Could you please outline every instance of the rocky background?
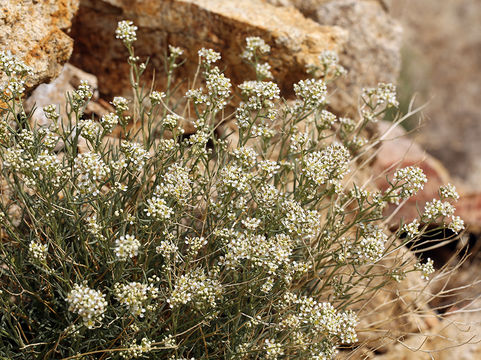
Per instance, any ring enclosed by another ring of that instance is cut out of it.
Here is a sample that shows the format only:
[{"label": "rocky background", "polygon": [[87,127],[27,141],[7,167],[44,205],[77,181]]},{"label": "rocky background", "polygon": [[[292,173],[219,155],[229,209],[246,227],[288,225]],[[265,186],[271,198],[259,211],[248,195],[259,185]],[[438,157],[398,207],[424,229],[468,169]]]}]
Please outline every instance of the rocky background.
[{"label": "rocky background", "polygon": [[[330,98],[332,110],[340,116],[354,116],[361,88],[383,82],[399,82],[400,98],[406,108],[412,93],[419,92],[417,105],[430,101],[422,114],[423,122],[420,130],[408,136],[402,128],[390,129],[389,141],[383,144],[369,171],[379,175],[394,166],[420,165],[428,175],[430,185],[394,219],[413,217],[417,207],[436,196],[439,185],[449,182],[455,183],[462,195],[457,212],[470,227],[460,242],[439,249],[431,255],[441,265],[460,249],[468,249],[471,256],[458,270],[444,291],[459,289],[474,281],[481,268],[479,255],[481,224],[481,111],[478,101],[481,83],[481,3],[477,0],[440,1],[432,0],[98,0],[2,0],[0,4],[0,50],[10,50],[34,68],[34,74],[27,80],[30,96],[25,105],[29,107],[63,103],[63,92],[72,90],[84,78],[97,88],[94,100],[86,111],[99,117],[111,110],[109,103],[114,95],[123,95],[128,86],[128,70],[124,48],[113,36],[119,19],[132,19],[139,27],[136,52],[151,59],[150,68],[161,70],[168,43],[185,49],[186,66],[182,68],[181,78],[189,79],[195,71],[198,49],[209,46],[221,52],[228,76],[237,84],[246,78],[247,70],[238,58],[246,36],[261,36],[272,46],[270,61],[275,78],[287,98],[292,94],[292,83],[305,77],[305,66],[313,61],[322,50],[336,50],[349,74],[335,84],[337,89]],[[370,322],[381,322],[380,331],[394,332],[401,327],[413,334],[402,343],[379,347],[374,336],[367,334],[362,339],[367,343],[355,352],[355,358],[398,359],[481,359],[481,315],[478,302],[471,305],[469,313],[458,311],[481,293],[481,288],[470,287],[449,300],[454,306],[449,310],[451,314],[441,321],[437,319],[435,308],[443,305],[444,297],[431,301],[433,317],[412,317],[382,325],[382,319],[391,317],[399,307],[415,307],[418,300],[409,298],[409,287],[414,279],[408,279],[407,284],[392,289],[392,297],[373,299],[374,309]],[[391,127],[390,123],[381,123],[376,131],[383,133]],[[161,71],[156,71],[157,84],[163,84]],[[419,115],[408,124],[411,128],[418,123]],[[390,301],[397,294],[401,294],[401,301]],[[434,281],[428,291],[438,291]],[[436,334],[427,340],[423,333]],[[44,121],[39,112],[37,120]]]}]

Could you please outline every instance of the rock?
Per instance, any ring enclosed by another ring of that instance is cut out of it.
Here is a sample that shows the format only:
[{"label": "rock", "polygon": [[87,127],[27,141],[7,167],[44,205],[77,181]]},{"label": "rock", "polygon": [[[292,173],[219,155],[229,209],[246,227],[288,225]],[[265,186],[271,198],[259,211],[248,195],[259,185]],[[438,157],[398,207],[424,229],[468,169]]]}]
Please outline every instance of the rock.
[{"label": "rock", "polygon": [[66,92],[71,93],[77,88],[81,80],[86,80],[94,90],[93,101],[88,104],[86,111],[87,114],[94,112],[101,116],[109,111],[99,109],[99,105],[94,101],[98,99],[98,82],[96,77],[79,69],[72,65],[67,63],[62,69],[59,75],[55,80],[48,84],[40,84],[25,101],[24,104],[26,111],[31,111],[35,105],[37,109],[32,118],[32,122],[42,126],[48,124],[48,121],[44,115],[42,108],[47,105],[54,104],[60,112],[61,117],[65,120],[67,115],[65,111],[66,99]]},{"label": "rock", "polygon": [[398,78],[401,64],[400,52],[402,41],[402,27],[392,19],[380,2],[376,1],[342,0],[334,0],[332,1],[320,1],[312,16],[314,20],[323,25],[339,26],[349,32],[348,41],[343,51],[340,55],[340,62],[348,71],[348,75],[336,81],[336,92],[331,101],[331,106],[335,109],[345,109],[345,113],[352,116],[357,114],[358,99],[362,88],[376,86],[379,82],[396,83]]},{"label": "rock", "polygon": [[[254,77],[254,73],[243,64],[240,57],[247,36],[259,36],[265,39],[272,48],[269,60],[276,80],[285,93],[292,93],[292,83],[306,77],[305,66],[315,61],[322,51],[328,49],[339,51],[345,42],[346,32],[336,27],[322,26],[306,18],[298,11],[291,8],[276,7],[258,0],[177,0],[173,1],[161,0],[140,1],[104,0],[100,1],[82,0],[78,14],[74,21],[72,35],[76,40],[74,53],[72,59],[73,64],[94,74],[99,78],[101,92],[108,96],[121,95],[128,87],[128,67],[126,63],[127,52],[113,34],[120,19],[132,19],[139,27],[135,50],[141,58],[150,57],[150,67],[156,69],[156,87],[162,89],[163,58],[169,44],[183,48],[185,52],[184,56],[187,60],[180,70],[179,79],[192,79],[196,69],[198,60],[197,50],[203,47],[209,47],[221,52],[223,58],[219,65],[236,84]],[[149,79],[152,74],[148,73],[144,79]]]},{"label": "rock", "polygon": [[[79,0],[47,0],[43,1],[29,0],[2,0],[0,6],[0,52],[9,50],[33,69],[33,75],[28,78],[26,84],[29,90],[42,83],[47,82],[54,78],[60,73],[62,66],[70,57],[73,47],[73,41],[66,33],[71,25],[71,20],[78,7]],[[0,74],[0,81],[6,80]]]},{"label": "rock", "polygon": [[425,123],[421,130],[420,142],[424,148],[443,162],[453,175],[463,178],[473,189],[479,191],[481,175],[481,121],[481,109],[479,102],[479,96],[481,89],[481,36],[481,2],[476,0],[441,1],[433,0],[399,0],[392,3],[392,14],[403,23],[405,30],[402,80],[406,101],[415,92],[419,93],[418,104],[429,103],[425,113]]},{"label": "rock", "polygon": [[469,192],[465,194],[461,194],[456,206],[457,210],[457,215],[461,217],[465,222],[470,233],[481,234],[481,192]]},{"label": "rock", "polygon": [[323,25],[338,26],[349,32],[348,41],[343,51],[340,55],[340,62],[348,71],[348,75],[336,81],[336,92],[330,99],[332,108],[342,115],[356,116],[357,112],[358,98],[362,88],[376,86],[379,82],[396,83],[400,72],[401,63],[402,27],[387,12],[388,4],[383,0],[288,0],[266,0],[276,5],[293,6],[300,10],[304,15]]}]

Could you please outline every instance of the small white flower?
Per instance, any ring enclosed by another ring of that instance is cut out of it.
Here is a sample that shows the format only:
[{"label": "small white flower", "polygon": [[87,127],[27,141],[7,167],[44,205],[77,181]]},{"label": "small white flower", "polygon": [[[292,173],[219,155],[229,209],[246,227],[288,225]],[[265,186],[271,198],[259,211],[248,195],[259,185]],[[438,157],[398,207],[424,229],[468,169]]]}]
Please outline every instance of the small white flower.
[{"label": "small white flower", "polygon": [[138,28],[134,25],[132,21],[128,20],[123,20],[118,22],[118,26],[115,32],[116,36],[116,38],[122,40],[126,45],[130,45],[132,43],[137,40],[136,33],[136,32]]},{"label": "small white flower", "polygon": [[435,271],[433,264],[435,264],[432,262],[434,261],[429,258],[427,258],[426,263],[422,264],[423,263],[419,263],[415,264],[415,269],[421,271],[421,278],[425,280],[429,280],[429,275]]},{"label": "small white flower", "polygon": [[401,186],[399,196],[404,199],[406,199],[416,194],[418,191],[423,189],[426,182],[427,182],[427,178],[422,169],[418,167],[412,166],[400,169],[395,172],[393,180],[396,184]]},{"label": "small white flower", "polygon": [[420,224],[418,219],[414,219],[411,223],[405,224],[404,225],[402,229],[402,230],[406,232],[410,238],[414,238],[415,236],[419,234],[419,226]]},{"label": "small white flower", "polygon": [[174,57],[178,57],[182,55],[184,51],[179,47],[175,47],[169,44],[168,49],[169,47],[169,50],[170,56]]},{"label": "small white flower", "polygon": [[456,188],[455,186],[451,184],[446,184],[448,185],[441,186],[439,190],[440,195],[442,199],[452,199],[456,201],[459,199],[459,195],[456,190]]},{"label": "small white flower", "polygon": [[114,106],[115,110],[117,113],[121,113],[128,110],[128,100],[123,97],[117,96],[116,98],[115,96],[111,103]]},{"label": "small white flower", "polygon": [[47,244],[43,244],[36,241],[32,240],[29,245],[29,253],[32,258],[33,259],[40,262],[45,262],[47,255],[48,250],[48,246]]},{"label": "small white flower", "polygon": [[91,289],[85,285],[74,284],[74,287],[67,297],[67,301],[69,304],[69,311],[74,312],[81,316],[85,325],[89,328],[94,328],[95,323],[102,320],[108,304],[105,299],[105,295],[99,291]]},{"label": "small white flower", "polygon": [[218,61],[221,57],[220,53],[217,52],[212,49],[209,49],[203,48],[198,51],[198,54],[201,59],[202,63],[210,65],[211,64]]},{"label": "small white flower", "polygon": [[140,242],[132,235],[126,235],[121,237],[115,241],[116,246],[114,250],[116,257],[121,261],[126,261],[128,258],[132,258],[138,255],[140,246],[141,246]]},{"label": "small white flower", "polygon": [[459,216],[453,216],[452,219],[453,220],[449,223],[448,228],[457,234],[462,231],[465,227],[464,222]]}]

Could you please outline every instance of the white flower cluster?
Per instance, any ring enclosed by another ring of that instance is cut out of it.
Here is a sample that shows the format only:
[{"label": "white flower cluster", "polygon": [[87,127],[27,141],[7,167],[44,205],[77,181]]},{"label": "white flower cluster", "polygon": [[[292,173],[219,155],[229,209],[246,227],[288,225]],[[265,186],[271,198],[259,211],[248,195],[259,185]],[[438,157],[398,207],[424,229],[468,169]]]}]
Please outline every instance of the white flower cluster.
[{"label": "white flower cluster", "polygon": [[151,351],[152,351],[152,347],[153,341],[145,337],[142,339],[140,344],[138,344],[134,341],[133,343],[129,345],[127,350],[123,351],[120,351],[119,354],[122,358],[127,359],[138,358]]},{"label": "white flower cluster", "polygon": [[116,38],[121,40],[122,41],[127,45],[129,45],[135,41],[137,40],[136,33],[136,32],[138,28],[134,25],[132,21],[128,20],[123,20],[118,22],[118,26],[115,32],[116,36]]},{"label": "white flower cluster", "polygon": [[119,117],[117,114],[113,113],[109,113],[103,116],[102,117],[100,123],[104,129],[104,133],[109,133],[118,125],[119,121]]},{"label": "white flower cluster", "polygon": [[336,337],[344,344],[351,344],[357,342],[357,335],[355,329],[358,323],[358,319],[355,313],[351,311],[337,311],[332,304],[326,302],[320,303],[310,297],[296,295],[288,292],[284,297],[284,306],[295,306],[298,311],[294,314],[287,312],[287,317],[281,322],[281,326],[287,326],[292,327],[288,330],[294,330],[299,329],[307,324],[313,325],[313,334],[310,336],[325,336]]},{"label": "white flower cluster", "polygon": [[114,292],[115,296],[119,302],[123,305],[128,307],[131,314],[135,316],[144,317],[144,314],[146,311],[145,305],[148,300],[155,299],[157,298],[160,290],[151,283],[147,284],[143,284],[138,282],[131,282],[127,284],[123,284],[117,283],[114,286]]},{"label": "white flower cluster", "polygon": [[394,107],[398,107],[399,103],[396,98],[396,88],[393,84],[387,83],[379,83],[376,88],[369,88],[363,89],[362,93],[362,97],[365,102],[371,106],[369,107],[375,108],[379,106],[383,106],[387,108]]},{"label": "white flower cluster", "polygon": [[230,191],[234,191],[240,193],[245,193],[249,191],[251,181],[252,177],[250,173],[245,172],[242,167],[235,165],[229,165],[221,170],[220,175],[218,187],[219,187],[219,194],[222,196]]},{"label": "white flower cluster", "polygon": [[275,175],[280,170],[281,166],[275,161],[266,159],[267,160],[262,160],[258,162],[258,166],[260,173],[261,171],[261,176],[266,177],[264,178],[269,178]]},{"label": "white flower cluster", "polygon": [[162,178],[163,182],[157,186],[154,193],[157,198],[169,196],[176,200],[180,204],[185,205],[191,195],[193,182],[189,173],[188,170],[179,164],[172,164],[167,170],[167,171]]},{"label": "white flower cluster", "polygon": [[175,47],[169,44],[168,49],[169,47],[169,52],[171,57],[175,57],[175,58],[180,56],[185,52],[179,47]]},{"label": "white flower cluster", "polygon": [[277,203],[282,200],[282,196],[280,192],[274,185],[270,184],[262,184],[261,186],[255,194],[257,204],[260,210],[264,213],[270,213],[275,208]]},{"label": "white flower cluster", "polygon": [[290,236],[283,234],[278,234],[275,236],[269,237],[228,230],[224,230],[216,234],[222,238],[225,244],[225,254],[220,258],[219,265],[224,266],[228,269],[237,269],[245,260],[249,260],[253,266],[264,269],[270,275],[279,275],[281,270],[292,273],[290,257],[292,253],[294,244],[293,240]]},{"label": "white flower cluster", "polygon": [[233,151],[233,155],[236,159],[237,161],[243,168],[248,169],[252,168],[256,163],[257,157],[258,155],[255,150],[250,147],[244,147],[246,146],[238,148],[237,148]]},{"label": "white flower cluster", "polygon": [[318,127],[321,129],[329,129],[334,124],[336,120],[336,116],[332,113],[326,110],[322,110],[320,114],[319,120],[320,120]]},{"label": "white flower cluster", "polygon": [[88,119],[85,120],[80,120],[78,123],[78,128],[79,126],[81,136],[90,141],[90,142],[94,142],[99,136],[100,132],[100,127],[98,123]]},{"label": "white flower cluster", "polygon": [[128,111],[128,100],[123,97],[117,96],[115,97],[114,97],[111,103],[114,107],[117,114],[120,114],[126,111]]},{"label": "white flower cluster", "polygon": [[388,238],[387,236],[380,227],[371,223],[366,224],[360,224],[360,234],[361,238],[356,247],[357,257],[358,261],[362,263],[372,263],[376,262],[380,260],[384,254],[385,244]]},{"label": "white flower cluster", "polygon": [[246,60],[253,61],[256,55],[267,55],[271,49],[269,45],[265,43],[263,39],[259,37],[246,37],[246,48],[242,54],[241,57]]},{"label": "white flower cluster", "polygon": [[146,162],[150,157],[149,153],[143,148],[141,144],[127,141],[122,141],[120,149],[125,156],[127,161],[124,166],[126,167],[131,163],[131,171],[138,172],[142,170]]},{"label": "white flower cluster", "polygon": [[287,200],[282,203],[282,208],[284,216],[281,220],[281,224],[285,227],[286,231],[291,235],[295,235],[302,238],[310,239],[315,237],[320,228],[321,221],[320,220],[320,214],[315,210],[306,210],[297,202],[293,200]]},{"label": "white flower cluster", "polygon": [[206,73],[206,86],[210,97],[217,110],[221,110],[227,105],[227,101],[231,93],[231,83],[230,79],[226,77],[216,66]]},{"label": "white flower cluster", "polygon": [[311,142],[309,138],[309,134],[306,132],[296,132],[291,136],[290,141],[290,150],[293,152],[300,152],[307,149],[309,146]]},{"label": "white flower cluster", "polygon": [[193,89],[189,90],[185,93],[185,97],[191,100],[192,100],[195,105],[205,104],[208,106],[212,105],[211,104],[208,95],[204,93],[202,88],[198,89]]},{"label": "white flower cluster", "polygon": [[331,72],[335,76],[339,76],[345,74],[346,72],[345,68],[339,64],[339,57],[337,53],[333,51],[329,50],[324,50],[318,57],[319,61],[323,67],[324,76],[328,76]]},{"label": "white flower cluster", "polygon": [[448,224],[448,228],[457,234],[462,231],[465,227],[464,222],[459,216],[452,216],[452,221]]},{"label": "white flower cluster", "polygon": [[264,342],[263,348],[265,351],[265,359],[268,360],[277,360],[280,356],[284,355],[282,344],[278,343],[273,339],[266,339]]},{"label": "white flower cluster", "polygon": [[196,268],[177,279],[174,290],[172,291],[171,296],[167,301],[169,302],[171,308],[173,308],[191,303],[198,309],[204,309],[208,307],[214,308],[216,305],[216,301],[219,300],[222,294],[222,287],[220,282],[216,279],[211,278],[206,275],[203,269]]},{"label": "white flower cluster", "polygon": [[171,238],[167,237],[167,238],[161,241],[159,246],[156,247],[156,253],[161,254],[164,258],[167,261],[171,261],[171,257],[175,262],[177,260],[178,256],[178,246],[172,241],[175,239]]},{"label": "white flower cluster", "polygon": [[345,68],[339,64],[339,57],[337,53],[330,50],[326,50],[321,52],[318,59],[320,66],[316,64],[308,64],[306,67],[308,73],[312,75],[317,77],[321,77],[325,79],[329,78],[336,77],[343,75],[347,72]]},{"label": "white flower cluster", "polygon": [[319,343],[315,344],[315,345],[311,351],[311,356],[310,360],[331,360],[335,359],[335,358],[338,353],[337,347],[328,341],[324,340]]},{"label": "white flower cluster", "polygon": [[140,246],[141,246],[140,242],[132,235],[123,235],[115,241],[116,246],[114,250],[116,257],[121,261],[125,261],[129,258],[132,258],[138,255]]},{"label": "white flower cluster", "polygon": [[3,166],[6,168],[10,168],[15,171],[20,173],[21,172],[25,172],[32,168],[34,162],[31,156],[28,152],[23,149],[11,147],[6,149],[3,155]]},{"label": "white flower cluster", "polygon": [[272,79],[273,77],[273,75],[271,71],[271,65],[268,63],[258,63],[260,64],[256,64],[256,68],[255,68],[257,76],[261,79]]},{"label": "white flower cluster", "polygon": [[434,263],[432,259],[428,258],[427,257],[426,263],[423,264],[421,263],[420,262],[415,264],[415,269],[421,271],[422,275],[421,274],[421,278],[425,280],[429,280],[429,275],[433,273],[435,270],[433,265]]},{"label": "white flower cluster", "polygon": [[316,151],[308,154],[304,157],[302,173],[310,180],[318,185],[322,185],[330,182],[338,184],[349,171],[350,153],[343,145],[337,143],[327,147],[321,151]]},{"label": "white flower cluster", "polygon": [[184,240],[185,244],[190,248],[188,248],[188,252],[190,256],[195,257],[201,248],[208,244],[208,240],[203,237],[188,237]]},{"label": "white flower cluster", "polygon": [[156,91],[152,91],[152,92],[149,97],[151,97],[150,98],[152,105],[158,104],[162,102],[162,99],[166,97],[166,94],[163,92]]},{"label": "white flower cluster", "polygon": [[46,106],[44,106],[43,109],[44,114],[47,119],[52,121],[52,123],[56,124],[60,116],[57,111],[56,105],[52,104]]},{"label": "white flower cluster", "polygon": [[47,244],[43,244],[34,240],[32,240],[29,244],[29,254],[33,260],[41,262],[45,262],[47,255],[48,250],[48,246]]},{"label": "white flower cluster", "polygon": [[294,89],[296,96],[302,99],[303,103],[297,105],[298,108],[302,108],[307,111],[319,108],[321,106],[325,105],[327,97],[327,87],[324,81],[320,80],[310,79],[305,80],[301,80],[296,84],[294,84]]},{"label": "white flower cluster", "polygon": [[105,179],[110,174],[110,169],[106,165],[98,154],[89,152],[78,155],[74,160],[74,170],[76,175],[78,175],[78,187],[81,194],[91,194],[95,196],[99,194],[99,190],[96,183]]},{"label": "white flower cluster", "polygon": [[154,218],[157,220],[164,220],[168,219],[173,215],[174,211],[169,207],[164,199],[156,195],[153,196],[153,197],[147,200],[147,206],[144,210],[147,216]]},{"label": "white flower cluster", "polygon": [[448,185],[441,186],[439,190],[440,197],[443,199],[452,199],[455,201],[459,200],[459,195],[456,190],[456,188],[455,186],[451,184],[446,184]]},{"label": "white flower cluster", "polygon": [[0,51],[0,70],[8,76],[8,78],[5,83],[0,83],[0,96],[6,100],[9,100],[14,97],[19,97],[25,90],[25,82],[24,77],[32,74],[32,69],[23,62],[19,60],[9,51]]},{"label": "white flower cluster", "polygon": [[77,90],[73,91],[71,95],[72,101],[71,103],[73,110],[77,111],[81,108],[91,99],[93,95],[93,91],[91,87],[86,80],[81,80],[80,84]]},{"label": "white flower cluster", "polygon": [[35,134],[31,131],[23,128],[17,136],[18,145],[22,148],[26,150],[33,149],[33,148],[35,144]]},{"label": "white flower cluster", "polygon": [[42,142],[46,149],[50,150],[50,151],[54,149],[56,146],[59,140],[59,136],[51,131],[51,129],[47,127],[42,127],[38,129],[38,134],[40,138],[44,138]]},{"label": "white flower cluster", "polygon": [[427,181],[427,178],[422,169],[418,167],[412,166],[411,166],[397,170],[394,174],[393,182],[397,185],[401,186],[399,190],[399,195],[402,199],[406,199],[416,194],[420,190],[424,189],[424,185]]},{"label": "white flower cluster", "polygon": [[69,311],[74,312],[81,316],[85,326],[89,328],[94,328],[95,323],[102,320],[108,304],[105,299],[105,295],[101,292],[90,288],[84,284],[80,285],[76,283],[67,297],[67,301],[69,304]]},{"label": "white flower cluster", "polygon": [[97,215],[95,213],[90,216],[86,217],[85,222],[86,220],[86,223],[87,231],[95,238],[100,240],[104,240],[106,238],[101,234],[102,228],[102,226],[98,223],[97,219]]},{"label": "white flower cluster", "polygon": [[182,119],[182,117],[176,114],[167,114],[163,120],[163,125],[167,128],[171,130],[175,129]]},{"label": "white flower cluster", "polygon": [[209,65],[214,63],[221,59],[221,55],[217,52],[212,49],[209,49],[203,48],[198,51],[198,55],[200,58],[202,63],[206,65]]},{"label": "white flower cluster", "polygon": [[280,91],[279,87],[274,82],[268,81],[246,81],[238,86],[241,91],[242,95],[248,99],[246,106],[248,110],[259,110],[263,108],[273,108],[273,100],[279,99]]},{"label": "white flower cluster", "polygon": [[9,129],[9,125],[5,118],[1,117],[3,118],[0,118],[0,142],[8,142],[10,138],[11,134],[11,133]]},{"label": "white flower cluster", "polygon": [[12,54],[10,50],[5,51],[1,50],[0,53],[0,70],[8,76],[24,76],[32,73],[32,68],[26,65],[23,61],[19,60]]},{"label": "white flower cluster", "polygon": [[425,205],[423,216],[431,220],[434,220],[441,216],[446,217],[453,216],[455,209],[453,205],[446,201],[441,201],[434,198],[431,202],[427,202]]},{"label": "white flower cluster", "polygon": [[32,175],[37,180],[41,179],[46,180],[48,179],[49,183],[54,187],[59,186],[68,178],[68,174],[64,171],[62,163],[56,154],[51,154],[44,150],[43,150],[37,155],[37,159],[35,160],[31,169],[34,173]]},{"label": "white flower cluster", "polygon": [[419,234],[419,226],[420,224],[418,219],[414,219],[411,223],[404,224],[402,230],[407,233],[407,234],[409,238],[413,238]]}]

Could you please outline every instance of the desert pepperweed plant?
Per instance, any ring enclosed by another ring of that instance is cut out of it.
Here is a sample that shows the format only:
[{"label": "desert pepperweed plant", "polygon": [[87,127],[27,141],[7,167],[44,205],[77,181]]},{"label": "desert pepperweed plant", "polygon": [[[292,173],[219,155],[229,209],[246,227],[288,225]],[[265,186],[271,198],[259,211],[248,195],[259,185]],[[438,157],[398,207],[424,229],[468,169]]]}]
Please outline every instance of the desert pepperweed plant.
[{"label": "desert pepperweed plant", "polygon": [[[265,58],[271,47],[258,37],[248,37],[242,59],[253,67],[257,79],[244,81],[236,90],[217,65],[222,55],[210,49],[199,50],[199,77],[178,103],[173,94],[175,69],[180,66],[183,50],[170,46],[166,62],[168,71],[165,91],[146,91],[140,79],[147,66],[135,55],[136,27],[129,21],[121,21],[115,35],[127,48],[133,98],[115,97],[111,103],[115,110],[97,120],[83,115],[93,91],[85,81],[68,98],[64,116],[54,104],[42,108],[49,125],[31,124],[32,113],[26,113],[22,105],[23,83],[31,69],[8,53],[0,53],[0,68],[8,79],[1,89],[0,150],[2,190],[0,208],[0,357],[10,359],[332,359],[340,349],[355,349],[359,341],[362,301],[390,282],[400,282],[410,271],[427,280],[434,270],[432,261],[413,262],[396,255],[426,232],[430,223],[444,224],[455,232],[463,230],[463,221],[453,215],[456,191],[451,185],[440,189],[440,199],[429,203],[417,219],[391,234],[384,226],[383,209],[387,203],[401,203],[421,189],[428,179],[416,166],[400,169],[388,179],[390,186],[384,191],[367,188],[364,183],[356,183],[356,173],[376,140],[365,137],[364,129],[398,105],[393,85],[385,84],[363,91],[358,120],[339,118],[329,111],[327,85],[345,72],[333,52],[326,52],[308,70],[314,77],[294,84],[295,100],[283,101]],[[192,121],[197,131],[185,137],[182,124]],[[388,257],[394,259],[382,272],[374,271]]]}]

